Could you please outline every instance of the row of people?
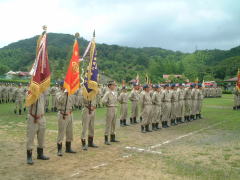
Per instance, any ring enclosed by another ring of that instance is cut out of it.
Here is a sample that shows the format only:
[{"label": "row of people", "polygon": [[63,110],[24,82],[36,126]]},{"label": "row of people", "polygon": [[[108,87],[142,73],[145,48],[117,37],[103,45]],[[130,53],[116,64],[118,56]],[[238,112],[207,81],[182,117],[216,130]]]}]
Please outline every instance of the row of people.
[{"label": "row of people", "polygon": [[211,86],[203,88],[203,94],[205,98],[211,98],[222,97],[222,88],[218,87],[214,87]]}]

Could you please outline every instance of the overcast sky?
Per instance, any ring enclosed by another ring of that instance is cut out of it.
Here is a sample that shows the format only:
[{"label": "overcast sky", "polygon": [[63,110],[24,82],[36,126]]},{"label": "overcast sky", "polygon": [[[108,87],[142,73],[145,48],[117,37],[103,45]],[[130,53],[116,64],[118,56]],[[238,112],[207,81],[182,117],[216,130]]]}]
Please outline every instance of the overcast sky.
[{"label": "overcast sky", "polygon": [[240,0],[83,0],[0,0],[0,15],[1,19],[0,36],[0,47],[19,40],[29,38],[35,35],[40,34],[42,25],[47,24],[49,32],[53,32],[73,34],[78,31],[83,38],[90,40],[93,29],[96,29],[96,38],[99,43],[115,44],[133,47],[160,47],[166,49],[183,51],[184,52],[191,52],[197,49],[228,49],[240,45]]}]

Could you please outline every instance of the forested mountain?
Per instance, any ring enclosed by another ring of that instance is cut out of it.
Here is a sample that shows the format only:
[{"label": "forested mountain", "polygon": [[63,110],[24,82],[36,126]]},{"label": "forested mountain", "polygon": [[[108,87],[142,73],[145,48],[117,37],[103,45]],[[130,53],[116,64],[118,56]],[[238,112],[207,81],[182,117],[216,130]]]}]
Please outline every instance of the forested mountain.
[{"label": "forested mountain", "polygon": [[[198,50],[193,53],[183,53],[178,51],[174,52],[174,51],[151,47],[145,48],[134,48],[103,44],[97,44],[97,51],[98,65],[100,72],[120,82],[124,79],[124,80],[128,81],[136,77],[137,73],[139,74],[141,79],[144,79],[145,74],[148,73],[152,82],[162,82],[162,74],[183,74],[191,80],[195,80],[197,78],[200,80],[225,79],[236,75],[237,68],[240,67],[240,46],[225,51],[221,50]],[[0,49],[0,75],[8,71],[8,70],[19,71],[17,70],[28,71],[33,63],[35,57],[37,36],[32,38],[19,41],[8,45]],[[48,50],[51,69],[53,79],[63,78],[71,56],[73,42],[74,36],[66,34],[48,33]],[[80,52],[83,53],[88,43],[85,39],[80,38]]]}]

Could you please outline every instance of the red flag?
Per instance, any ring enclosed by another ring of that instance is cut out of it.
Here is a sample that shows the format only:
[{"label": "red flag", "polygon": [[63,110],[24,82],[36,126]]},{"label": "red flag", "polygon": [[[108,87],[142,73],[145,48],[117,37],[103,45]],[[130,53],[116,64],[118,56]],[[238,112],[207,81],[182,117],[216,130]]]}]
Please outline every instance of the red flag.
[{"label": "red flag", "polygon": [[238,68],[237,79],[236,88],[237,88],[239,92],[240,90],[240,70]]},{"label": "red flag", "polygon": [[29,86],[28,93],[26,99],[26,105],[27,107],[31,105],[36,102],[39,97],[50,85],[50,69],[48,60],[47,41],[47,34],[45,30],[42,35],[39,38],[37,45],[37,49],[36,58],[32,68],[30,72],[30,75],[32,75],[32,78]]},{"label": "red flag", "polygon": [[67,73],[64,82],[64,88],[67,89],[67,90],[69,94],[70,95],[74,94],[77,89],[79,89],[80,84],[79,71],[79,58],[80,60],[79,52],[79,48],[77,39],[76,38],[73,47],[72,58],[71,58]]}]

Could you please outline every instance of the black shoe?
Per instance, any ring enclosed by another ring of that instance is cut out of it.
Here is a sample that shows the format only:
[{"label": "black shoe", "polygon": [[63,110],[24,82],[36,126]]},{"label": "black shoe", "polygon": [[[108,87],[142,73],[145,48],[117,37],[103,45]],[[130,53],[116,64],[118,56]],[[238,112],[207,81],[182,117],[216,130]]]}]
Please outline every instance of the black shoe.
[{"label": "black shoe", "polygon": [[19,115],[23,114],[22,113],[21,108],[19,111]]},{"label": "black shoe", "polygon": [[93,137],[89,136],[88,139],[88,147],[97,148],[98,148],[98,146],[94,144],[93,139]]},{"label": "black shoe", "polygon": [[24,107],[24,112],[26,112],[26,107]]},{"label": "black shoe", "polygon": [[123,126],[123,120],[120,120],[120,126]]},{"label": "black shoe", "polygon": [[157,131],[156,124],[157,123],[152,123],[152,129],[153,131]]},{"label": "black shoe", "polygon": [[85,139],[81,139],[82,145],[82,150],[87,151],[88,149],[87,145],[86,144],[86,140]]},{"label": "black shoe", "polygon": [[14,114],[18,113],[16,112],[18,111],[14,110]]},{"label": "black shoe", "polygon": [[57,108],[55,106],[54,108],[54,112],[57,112]]},{"label": "black shoe", "polygon": [[115,139],[115,134],[112,134],[111,136],[111,140],[109,141],[114,142],[121,142]]},{"label": "black shoe", "polygon": [[123,120],[123,125],[126,126],[130,126],[126,123],[126,119]]},{"label": "black shoe", "polygon": [[236,110],[237,109],[235,105],[233,108],[233,110]]},{"label": "black shoe", "polygon": [[58,149],[57,155],[59,156],[63,156],[62,151],[62,143],[57,143],[57,151]]},{"label": "black shoe", "polygon": [[143,124],[142,126],[141,124],[141,132],[144,133],[145,133],[144,128]]},{"label": "black shoe", "polygon": [[48,108],[47,109],[46,107],[45,112],[48,112]]},{"label": "black shoe", "polygon": [[45,156],[43,153],[43,148],[37,148],[37,159],[45,160],[49,160],[49,157]]},{"label": "black shoe", "polygon": [[133,124],[133,120],[134,119],[130,118],[130,124]]},{"label": "black shoe", "polygon": [[66,151],[64,152],[69,153],[77,153],[71,149],[71,142],[66,142]]},{"label": "black shoe", "polygon": [[136,117],[133,118],[133,123],[136,124],[138,123],[136,119]]},{"label": "black shoe", "polygon": [[145,128],[146,132],[153,132],[149,129],[149,125],[146,125]]},{"label": "black shoe", "polygon": [[142,122],[142,116],[140,116],[140,122]]},{"label": "black shoe", "polygon": [[105,139],[104,143],[107,145],[111,145],[108,140],[108,136],[106,134],[105,137],[104,135]]},{"label": "black shoe", "polygon": [[35,163],[32,161],[32,150],[27,150],[27,164],[32,165]]}]

